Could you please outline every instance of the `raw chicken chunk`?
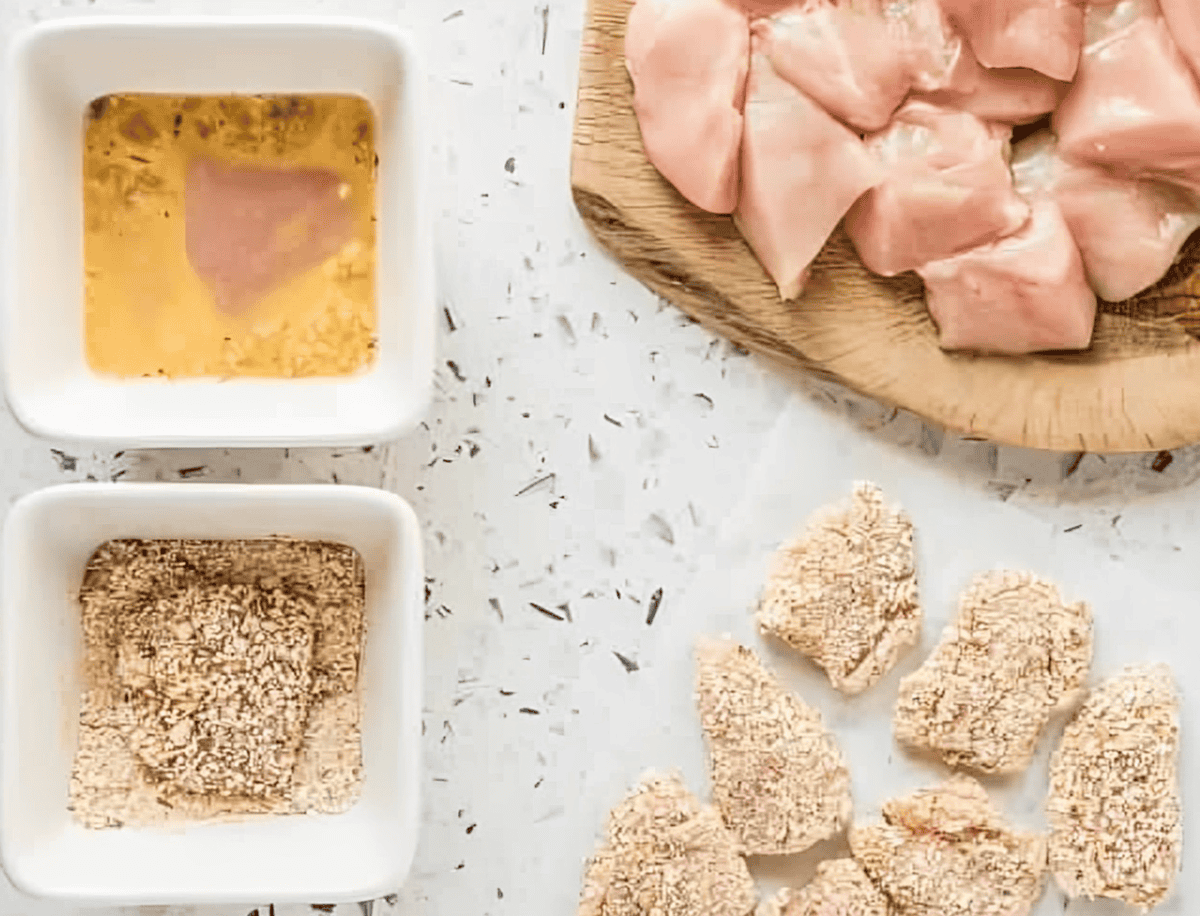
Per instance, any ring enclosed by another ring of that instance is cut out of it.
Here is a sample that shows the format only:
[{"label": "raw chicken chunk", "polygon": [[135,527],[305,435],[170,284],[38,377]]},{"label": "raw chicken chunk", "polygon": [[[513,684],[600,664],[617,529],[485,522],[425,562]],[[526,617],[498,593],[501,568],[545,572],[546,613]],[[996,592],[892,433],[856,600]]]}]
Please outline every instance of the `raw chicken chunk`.
[{"label": "raw chicken chunk", "polygon": [[1193,0],[1161,0],[1162,10],[1171,34],[1177,46],[1191,65],[1196,75],[1200,77],[1200,4]]},{"label": "raw chicken chunk", "polygon": [[1051,122],[1064,157],[1112,168],[1131,175],[1167,177],[1200,189],[1200,87],[1170,35],[1155,0],[1122,0],[1114,5],[1090,7],[1088,13],[1088,38],[1076,81]]},{"label": "raw chicken chunk", "polygon": [[1068,160],[1059,155],[1052,133],[1044,131],[1027,138],[1015,147],[1013,166],[1015,184],[1019,192],[1029,197],[1049,193],[1058,204],[1080,251],[1089,283],[1100,298],[1120,302],[1146,289],[1164,277],[1191,233],[1200,227],[1200,204],[1190,195],[1164,182],[1119,176],[1105,170]]},{"label": "raw chicken chunk", "polygon": [[1008,163],[1010,130],[996,125],[988,125],[972,114],[947,110],[920,101],[906,102],[887,129],[867,137],[866,146],[880,158],[887,176],[850,209],[845,227],[865,266],[888,277],[939,260],[1015,232],[1027,219],[1030,207],[1014,193]]},{"label": "raw chicken chunk", "polygon": [[723,0],[638,0],[629,14],[625,39],[626,66],[634,86],[633,104],[648,159],[682,196],[701,209],[718,213],[731,213],[738,201],[738,163],[743,120],[741,111],[749,58],[749,24],[746,14]]},{"label": "raw chicken chunk", "polygon": [[329,258],[354,236],[353,204],[343,196],[343,181],[334,171],[306,168],[271,169],[223,162],[199,156],[188,165],[185,180],[185,249],[192,268],[212,291],[218,308],[227,313],[242,313],[280,285]]},{"label": "raw chicken chunk", "polygon": [[950,33],[935,0],[917,0],[884,4],[882,0],[803,0],[769,18],[756,21],[751,27],[778,73],[837,118],[864,132],[883,128],[918,79],[938,85],[953,64],[960,44]]},{"label": "raw chicken chunk", "polygon": [[786,301],[798,295],[806,280],[808,268],[850,206],[881,178],[881,171],[859,138],[780,76],[761,50],[756,36],[748,83],[742,153],[742,192],[733,218],[745,238]]},{"label": "raw chicken chunk", "polygon": [[1023,68],[988,69],[982,66],[968,47],[964,47],[944,87],[932,92],[914,94],[912,98],[951,109],[969,112],[986,121],[995,121],[1007,124],[1022,124],[1034,121],[1055,109],[1069,90],[1070,83],[1058,81],[1034,70]]},{"label": "raw chicken chunk", "polygon": [[1034,200],[1029,222],[1016,234],[948,259],[927,264],[916,271],[925,280],[927,305],[940,333],[939,342],[943,349],[966,349],[992,353],[1023,354],[1049,350],[1087,349],[1090,342],[1096,308],[1096,296],[1087,283],[1082,258],[1057,204],[1049,197]]},{"label": "raw chicken chunk", "polygon": [[943,0],[943,5],[953,23],[966,37],[978,61],[988,68],[1030,68],[1059,81],[1070,81],[1075,75],[1084,38],[1084,0]]}]

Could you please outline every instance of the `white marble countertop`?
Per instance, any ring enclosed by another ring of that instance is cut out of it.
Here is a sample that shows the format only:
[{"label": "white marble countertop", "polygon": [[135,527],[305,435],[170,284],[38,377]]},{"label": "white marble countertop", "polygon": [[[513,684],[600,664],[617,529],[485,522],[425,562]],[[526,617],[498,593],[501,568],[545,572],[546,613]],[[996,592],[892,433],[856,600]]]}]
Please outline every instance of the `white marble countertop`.
[{"label": "white marble countertop", "polygon": [[[1200,450],[1113,458],[1024,452],[961,439],[828,386],[786,378],[699,327],[625,275],[588,236],[570,202],[568,160],[584,0],[280,0],[134,2],[9,0],[0,16],[6,37],[35,19],[94,12],[331,12],[368,15],[414,29],[426,53],[434,112],[440,329],[435,399],[421,428],[401,442],[360,449],[82,453],[32,439],[5,412],[0,418],[5,503],[46,484],[88,479],[362,483],[393,489],[411,502],[425,527],[428,581],[422,836],[410,881],[387,900],[337,907],[338,914],[541,914],[573,912],[581,871],[605,811],[644,767],[674,765],[653,735],[658,672],[679,655],[676,637],[697,625],[685,595],[697,576],[721,569],[720,538],[781,416],[807,431],[787,488],[794,505],[815,505],[830,492],[830,477],[842,464],[903,489],[921,478],[922,511],[954,513],[969,493],[1004,502],[1027,519],[1088,545],[1079,553],[1155,570],[1200,546],[1194,527]],[[70,908],[24,899],[0,878],[0,916],[68,916]],[[143,908],[145,914],[246,916],[246,908]],[[258,902],[258,916],[313,913],[314,909]]]}]

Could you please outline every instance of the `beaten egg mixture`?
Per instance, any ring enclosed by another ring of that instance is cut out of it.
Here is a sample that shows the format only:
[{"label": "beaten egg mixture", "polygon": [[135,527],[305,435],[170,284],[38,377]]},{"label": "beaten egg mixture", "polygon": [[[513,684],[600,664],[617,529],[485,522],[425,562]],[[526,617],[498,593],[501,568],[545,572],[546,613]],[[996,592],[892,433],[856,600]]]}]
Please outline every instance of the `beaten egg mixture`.
[{"label": "beaten egg mixture", "polygon": [[369,364],[374,356],[375,306],[374,119],[368,101],[354,96],[224,96],[114,95],[94,100],[88,113],[84,149],[85,350],[89,366],[97,373],[120,377],[307,377],[349,375]]}]

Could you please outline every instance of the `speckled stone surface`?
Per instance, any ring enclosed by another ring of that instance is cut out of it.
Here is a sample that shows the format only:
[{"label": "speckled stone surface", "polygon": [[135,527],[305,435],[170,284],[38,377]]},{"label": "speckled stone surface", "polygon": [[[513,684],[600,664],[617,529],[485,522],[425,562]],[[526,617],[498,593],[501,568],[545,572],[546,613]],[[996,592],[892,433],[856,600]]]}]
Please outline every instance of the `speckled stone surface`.
[{"label": "speckled stone surface", "polygon": [[[570,203],[568,162],[583,1],[496,0],[138,2],[19,0],[0,9],[5,37],[36,19],[103,11],[147,13],[322,12],[365,15],[413,28],[427,57],[433,126],[440,326],[435,398],[423,425],[403,441],[352,449],[92,453],[34,440],[0,414],[1,486],[6,503],[46,484],[87,479],[356,483],[387,487],[409,499],[423,523],[427,556],[426,677],[422,833],[409,883],[390,899],[318,910],[340,914],[561,914],[574,912],[584,857],[590,854],[605,812],[647,766],[687,765],[694,789],[705,793],[698,724],[688,717],[684,692],[678,721],[656,722],[656,690],[686,691],[689,634],[725,619],[686,598],[698,577],[719,575],[731,530],[756,530],[747,485],[766,474],[789,490],[789,507],[812,507],[836,492],[849,469],[897,492],[916,516],[955,512],[961,499],[1002,503],[1063,547],[1087,545],[1079,564],[1098,556],[1176,579],[1200,546],[1194,525],[1200,449],[1116,458],[1023,452],[962,439],[828,386],[784,377],[692,323],[628,277],[591,241]],[[794,473],[759,466],[782,421],[799,431]],[[0,916],[69,916],[72,908],[24,899],[0,880]],[[269,900],[242,908],[144,908],[145,916],[269,914]],[[949,616],[952,581],[925,634]],[[313,914],[308,906],[275,906],[274,916]],[[872,703],[885,709],[895,691],[890,681]],[[765,558],[774,534],[750,545]],[[1061,911],[1061,898],[1048,893],[1045,912]],[[730,605],[720,613],[748,618],[748,608]]]}]

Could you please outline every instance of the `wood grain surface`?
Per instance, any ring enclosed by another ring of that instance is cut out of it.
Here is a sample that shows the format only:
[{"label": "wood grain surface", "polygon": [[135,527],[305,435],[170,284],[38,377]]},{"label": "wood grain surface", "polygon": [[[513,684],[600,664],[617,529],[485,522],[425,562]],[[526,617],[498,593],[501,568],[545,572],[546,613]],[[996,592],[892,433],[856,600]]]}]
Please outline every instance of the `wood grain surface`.
[{"label": "wood grain surface", "polygon": [[839,228],[815,263],[808,287],[799,299],[781,303],[774,287],[728,217],[705,213],[686,202],[646,160],[632,106],[632,88],[623,61],[624,25],[632,0],[590,0],[582,41],[579,92],[572,155],[572,191],[578,211],[600,242],[638,279],[696,319],[746,348],[839,382],[890,405],[902,407],[954,430],[1006,444],[1067,451],[1128,452],[1167,449],[1200,440],[1200,235],[1194,236],[1168,276],[1156,287],[1125,303],[1102,303],[1090,351],[1022,357],[982,356],[941,351],[915,274],[889,279],[868,272]]}]

